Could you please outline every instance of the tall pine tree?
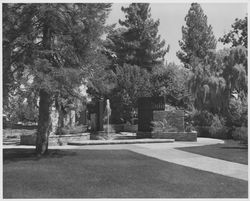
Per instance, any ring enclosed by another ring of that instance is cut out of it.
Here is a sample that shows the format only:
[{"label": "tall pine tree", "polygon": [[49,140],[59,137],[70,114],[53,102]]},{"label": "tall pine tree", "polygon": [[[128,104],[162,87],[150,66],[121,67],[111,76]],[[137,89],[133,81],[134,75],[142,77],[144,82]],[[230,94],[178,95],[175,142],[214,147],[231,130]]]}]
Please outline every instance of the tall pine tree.
[{"label": "tall pine tree", "polygon": [[158,33],[159,20],[154,21],[151,17],[151,11],[150,7],[148,3],[132,3],[126,8],[122,7],[122,10],[125,14],[125,21],[119,20],[119,24],[123,27],[113,31],[113,32],[108,35],[107,40],[110,42],[107,44],[107,48],[114,52],[117,58],[117,62],[121,67],[125,63],[138,66],[151,71],[154,66],[158,64],[163,62],[164,57],[168,50],[164,48],[165,44],[165,40],[161,40],[161,36]]},{"label": "tall pine tree", "polygon": [[[99,38],[103,34],[105,21],[109,10],[111,6],[110,4],[14,4],[20,6],[13,14],[16,19],[16,15],[21,16],[23,20],[18,21],[17,29],[20,26],[20,37],[15,37],[11,44],[16,44],[15,48],[11,48],[13,52],[21,50],[27,53],[17,60],[32,75],[33,79],[32,88],[39,92],[39,113],[36,150],[38,154],[44,154],[48,149],[48,139],[50,124],[50,111],[53,102],[59,98],[67,96],[74,97],[78,97],[77,93],[74,89],[83,83],[83,78],[86,78],[95,67],[93,59],[93,54],[97,54],[97,49]],[[9,16],[9,21],[7,15],[3,15],[7,17],[2,23],[6,23],[10,26],[16,26],[9,22],[13,16]],[[13,5],[13,4],[5,4],[3,13],[7,12]],[[6,30],[4,33],[4,38],[8,38],[9,34]],[[6,65],[6,68],[12,69],[14,65]],[[11,56],[10,60],[15,59]]]},{"label": "tall pine tree", "polygon": [[177,52],[177,57],[179,58],[186,68],[192,68],[191,63],[194,58],[203,59],[204,59],[210,49],[215,49],[216,47],[216,40],[213,34],[212,28],[211,25],[207,25],[207,17],[204,13],[202,8],[201,7],[198,3],[192,3],[187,15],[185,16],[186,26],[182,28],[182,40],[179,41],[179,44],[182,50]]}]

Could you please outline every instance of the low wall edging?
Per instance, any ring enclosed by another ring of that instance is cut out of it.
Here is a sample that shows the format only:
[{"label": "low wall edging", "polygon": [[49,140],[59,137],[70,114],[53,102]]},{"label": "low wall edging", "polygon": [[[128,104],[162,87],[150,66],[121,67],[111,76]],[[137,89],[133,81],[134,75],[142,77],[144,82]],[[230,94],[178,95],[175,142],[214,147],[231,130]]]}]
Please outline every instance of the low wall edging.
[{"label": "low wall edging", "polygon": [[[80,133],[82,134],[62,135],[53,135],[49,136],[49,146],[64,145],[66,145],[68,141],[77,141],[86,140],[90,140],[90,133]],[[21,135],[20,138],[20,144],[23,145],[36,145],[36,134],[32,134],[34,135]]]}]

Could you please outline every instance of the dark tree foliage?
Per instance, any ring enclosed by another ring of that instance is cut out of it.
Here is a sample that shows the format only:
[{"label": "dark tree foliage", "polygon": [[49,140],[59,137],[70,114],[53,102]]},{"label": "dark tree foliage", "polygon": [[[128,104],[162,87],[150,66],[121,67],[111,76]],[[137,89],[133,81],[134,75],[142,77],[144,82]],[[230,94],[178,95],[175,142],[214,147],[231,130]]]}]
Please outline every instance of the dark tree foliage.
[{"label": "dark tree foliage", "polygon": [[189,74],[189,70],[180,66],[179,66],[174,63],[169,63],[162,67],[156,68],[153,72],[151,79],[153,91],[152,92],[154,96],[165,96],[165,99],[167,103],[173,106],[183,107],[187,108],[188,106],[189,99],[188,84]]},{"label": "dark tree foliage", "polygon": [[112,121],[117,123],[123,121],[130,121],[131,117],[131,113],[137,108],[137,101],[139,97],[151,96],[151,88],[150,75],[145,69],[141,69],[140,67],[127,64],[123,64],[125,65],[121,67],[119,65],[116,69],[116,74],[113,75],[116,81],[116,87],[113,92],[110,98],[111,99],[112,117]]},{"label": "dark tree foliage", "polygon": [[96,66],[95,71],[91,72],[91,76],[88,77],[87,82],[87,88],[88,86],[87,92],[91,97],[95,99],[99,99],[103,98],[105,99],[109,97],[112,92],[112,91],[116,86],[116,81],[115,76],[113,71],[109,69],[110,63],[111,63],[105,55],[99,52],[100,53],[96,53],[95,57],[99,57],[95,64]]},{"label": "dark tree foliage", "polygon": [[31,31],[32,23],[30,19],[33,15],[30,13],[23,14],[24,4],[3,4],[3,23],[2,27],[3,33],[3,103],[4,113],[9,107],[9,103],[10,103],[9,99],[12,94],[13,97],[16,93],[16,89],[19,88],[20,84],[19,80],[22,78],[25,65],[27,63],[30,61],[30,49],[31,45],[30,41],[35,39],[28,33]]},{"label": "dark tree foliage", "polygon": [[202,8],[201,7],[198,3],[192,3],[187,15],[185,16],[186,26],[182,28],[182,40],[179,41],[179,44],[182,50],[177,52],[177,57],[179,58],[186,68],[192,68],[190,64],[192,63],[192,60],[196,58],[196,57],[200,59],[204,59],[207,54],[209,50],[217,48],[216,47],[216,40],[213,34],[211,25],[207,25],[207,17],[204,13]]},{"label": "dark tree foliage", "polygon": [[125,21],[119,20],[119,23],[122,27],[112,31],[107,38],[107,43],[106,47],[112,51],[115,55],[115,59],[117,63],[121,66],[125,63],[138,66],[151,71],[154,66],[159,64],[163,62],[165,54],[169,50],[164,49],[165,41],[161,40],[161,36],[158,33],[159,20],[155,21],[151,18],[150,7],[148,3],[132,3],[126,8],[122,7],[122,10],[125,14]]},{"label": "dark tree foliage", "polygon": [[232,24],[232,29],[229,33],[225,34],[222,38],[218,39],[225,44],[231,44],[233,48],[239,45],[243,46],[247,48],[248,33],[247,29],[247,25],[248,21],[247,16],[243,19],[240,19],[236,18],[234,24]]},{"label": "dark tree foliage", "polygon": [[[15,65],[11,63],[15,60],[14,54],[22,55],[17,59],[18,72],[22,73],[24,67],[33,78],[33,82],[30,90],[36,90],[39,94],[39,112],[36,151],[40,154],[44,154],[48,148],[48,135],[50,124],[50,112],[51,106],[54,100],[60,100],[60,97],[70,96],[73,97],[79,97],[75,89],[83,83],[83,79],[87,77],[94,70],[95,66],[91,56],[97,51],[97,46],[99,42],[99,38],[102,34],[104,30],[104,23],[111,5],[109,4],[5,4],[3,8],[4,18],[3,22],[4,26],[3,36],[6,46],[10,45],[10,56],[8,61],[4,63],[4,66],[12,75]],[[18,35],[11,37],[16,27],[18,28]],[[5,83],[11,83],[8,79]],[[15,81],[20,85],[19,80]]]}]

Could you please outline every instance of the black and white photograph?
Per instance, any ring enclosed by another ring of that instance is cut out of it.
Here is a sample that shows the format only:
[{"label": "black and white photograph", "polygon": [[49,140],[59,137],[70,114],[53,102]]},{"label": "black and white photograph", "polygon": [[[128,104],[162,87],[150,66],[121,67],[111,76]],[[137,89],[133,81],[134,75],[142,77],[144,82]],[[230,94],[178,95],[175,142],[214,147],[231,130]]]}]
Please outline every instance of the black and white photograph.
[{"label": "black and white photograph", "polygon": [[1,1],[1,38],[2,121],[2,199],[177,199],[218,199],[249,199],[248,173],[248,15],[249,1],[243,1],[146,1],[92,1],[55,1],[24,1]]}]

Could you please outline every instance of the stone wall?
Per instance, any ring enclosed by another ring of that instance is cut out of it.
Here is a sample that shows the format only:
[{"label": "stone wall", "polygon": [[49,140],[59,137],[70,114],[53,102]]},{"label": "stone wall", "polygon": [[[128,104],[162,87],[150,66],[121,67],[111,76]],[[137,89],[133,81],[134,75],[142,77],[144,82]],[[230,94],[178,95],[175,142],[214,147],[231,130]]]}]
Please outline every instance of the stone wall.
[{"label": "stone wall", "polygon": [[33,135],[21,135],[20,138],[20,144],[23,145],[35,145],[36,143],[36,134],[31,134]]},{"label": "stone wall", "polygon": [[[109,132],[117,133],[122,132],[137,132],[138,128],[138,127],[137,123],[136,125],[126,124],[110,124],[109,127]],[[104,131],[107,132],[107,129],[108,125],[106,124],[104,124]]]},{"label": "stone wall", "polygon": [[136,133],[136,137],[137,139],[148,138],[152,138],[152,132],[138,131]]},{"label": "stone wall", "polygon": [[153,111],[153,120],[151,125],[152,127],[152,132],[148,132],[142,131],[137,132],[137,138],[144,138],[165,139],[173,139],[176,141],[197,141],[197,132],[185,132],[184,125],[184,110],[169,110],[167,111]]},{"label": "stone wall", "polygon": [[[63,135],[55,135],[49,136],[49,146],[64,145],[66,145],[68,141],[79,141],[90,140],[90,133],[83,133],[81,134]],[[35,145],[36,143],[36,135],[34,134],[32,135],[22,135],[20,138],[20,144],[23,145]]]},{"label": "stone wall", "polygon": [[197,141],[197,132],[152,132],[152,138],[157,139],[174,139],[176,141]]},{"label": "stone wall", "polygon": [[81,141],[90,140],[90,133],[82,133],[84,134],[79,134],[63,135],[58,135],[50,136],[49,139],[49,146],[62,145],[67,145],[67,142],[72,141]]}]

